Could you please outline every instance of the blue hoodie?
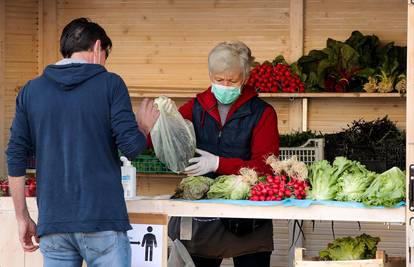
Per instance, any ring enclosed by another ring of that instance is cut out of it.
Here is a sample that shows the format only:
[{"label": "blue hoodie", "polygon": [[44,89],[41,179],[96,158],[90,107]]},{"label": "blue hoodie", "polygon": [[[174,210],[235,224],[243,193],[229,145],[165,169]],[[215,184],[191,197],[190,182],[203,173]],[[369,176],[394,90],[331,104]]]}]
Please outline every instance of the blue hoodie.
[{"label": "blue hoodie", "polygon": [[110,230],[123,231],[131,229],[123,196],[118,149],[129,158],[134,158],[146,148],[146,137],[139,131],[131,105],[130,99],[125,83],[118,75],[107,72],[103,66],[95,64],[67,64],[65,65],[48,65],[41,76],[28,82],[20,91],[16,101],[16,112],[12,127],[7,153],[8,171],[10,176],[25,176],[28,152],[33,151],[36,157],[37,199],[39,214],[37,232],[39,236],[53,233],[72,232],[89,232]]}]

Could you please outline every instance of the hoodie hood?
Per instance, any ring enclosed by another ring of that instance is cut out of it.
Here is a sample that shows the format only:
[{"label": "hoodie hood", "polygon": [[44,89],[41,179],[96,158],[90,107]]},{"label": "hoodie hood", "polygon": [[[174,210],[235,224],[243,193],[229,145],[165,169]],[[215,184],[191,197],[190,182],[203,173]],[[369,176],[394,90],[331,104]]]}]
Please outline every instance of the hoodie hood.
[{"label": "hoodie hood", "polygon": [[58,84],[64,90],[71,90],[79,85],[95,76],[108,71],[102,65],[96,64],[91,64],[71,63],[73,64],[57,65],[48,65],[45,70],[43,75],[48,79]]}]

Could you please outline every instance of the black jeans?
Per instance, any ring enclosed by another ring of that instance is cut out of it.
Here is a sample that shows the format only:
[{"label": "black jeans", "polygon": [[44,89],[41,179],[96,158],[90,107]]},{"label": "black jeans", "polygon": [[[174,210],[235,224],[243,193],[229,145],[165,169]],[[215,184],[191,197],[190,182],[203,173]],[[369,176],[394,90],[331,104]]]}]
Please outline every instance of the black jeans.
[{"label": "black jeans", "polygon": [[[271,252],[261,252],[257,253],[249,254],[236,257],[233,257],[234,267],[270,267],[270,262]],[[220,267],[222,259],[213,259],[200,257],[192,256],[192,259],[196,267]]]}]

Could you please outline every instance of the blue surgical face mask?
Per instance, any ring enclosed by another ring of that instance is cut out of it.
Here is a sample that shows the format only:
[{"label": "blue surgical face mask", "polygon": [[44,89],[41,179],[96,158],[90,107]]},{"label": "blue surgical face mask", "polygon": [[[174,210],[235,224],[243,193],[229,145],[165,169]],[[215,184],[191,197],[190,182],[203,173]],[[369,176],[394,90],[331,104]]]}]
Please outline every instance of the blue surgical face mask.
[{"label": "blue surgical face mask", "polygon": [[223,104],[230,104],[237,100],[241,93],[241,86],[233,86],[233,87],[221,85],[213,83],[212,84],[212,91],[214,95],[219,102]]}]

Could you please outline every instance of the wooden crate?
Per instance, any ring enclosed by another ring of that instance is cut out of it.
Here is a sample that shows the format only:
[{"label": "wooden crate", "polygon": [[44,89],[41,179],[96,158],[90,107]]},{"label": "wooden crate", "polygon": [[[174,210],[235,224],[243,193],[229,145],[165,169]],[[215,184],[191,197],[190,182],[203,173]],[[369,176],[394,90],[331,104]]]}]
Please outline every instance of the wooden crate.
[{"label": "wooden crate", "polygon": [[405,267],[406,265],[404,258],[397,257],[393,258],[391,257],[387,257],[384,251],[377,251],[376,255],[376,259],[364,260],[337,261],[319,261],[317,257],[308,257],[304,256],[304,248],[295,248],[295,255],[294,266],[297,267]]}]

